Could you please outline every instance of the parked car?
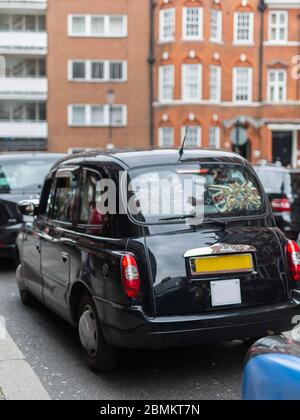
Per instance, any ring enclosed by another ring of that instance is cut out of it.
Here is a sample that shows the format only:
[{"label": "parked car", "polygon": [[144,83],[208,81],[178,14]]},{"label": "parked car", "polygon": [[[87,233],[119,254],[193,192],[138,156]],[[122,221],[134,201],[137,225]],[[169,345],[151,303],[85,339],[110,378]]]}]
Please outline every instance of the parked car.
[{"label": "parked car", "polygon": [[[141,349],[161,349],[213,341],[240,339],[265,336],[271,331],[277,334],[290,328],[292,316],[300,313],[300,250],[294,242],[288,240],[276,226],[268,199],[252,167],[240,156],[230,153],[206,150],[186,151],[181,155],[175,150],[102,154],[95,152],[69,157],[55,166],[46,179],[38,208],[30,200],[19,204],[20,213],[36,217],[34,224],[23,229],[18,238],[18,245],[21,261],[17,271],[17,279],[23,304],[31,304],[34,296],[77,328],[86,359],[95,372],[116,368],[120,348]],[[153,211],[145,206],[146,186],[152,183],[156,192],[151,195],[151,204],[157,209],[161,203],[166,204],[166,194],[160,202],[160,187],[170,182],[174,190],[170,195],[170,204],[176,210]],[[108,202],[103,181],[110,181],[117,191],[116,212],[99,210],[99,206]],[[185,195],[185,183],[191,183],[193,188],[186,198],[186,208],[177,209],[178,199]],[[197,218],[202,207],[204,219]]]},{"label": "parked car", "polygon": [[255,344],[251,349],[247,357],[247,362],[245,367],[243,385],[243,396],[244,400],[267,400],[271,401],[300,400],[300,341],[294,339],[291,333],[275,337],[269,337],[262,340]]},{"label": "parked car", "polygon": [[274,165],[268,164],[263,164],[254,167],[269,197],[277,225],[290,239],[296,240],[300,232],[300,170],[289,169],[283,167],[279,164]]},{"label": "parked car", "polygon": [[27,153],[25,154],[0,154],[0,258],[13,258],[18,259],[16,252],[16,241],[19,230],[23,222],[30,220],[22,217],[17,210],[17,203],[23,199],[39,199],[40,194],[44,179],[55,162],[66,155],[48,154],[44,153],[32,154]]}]

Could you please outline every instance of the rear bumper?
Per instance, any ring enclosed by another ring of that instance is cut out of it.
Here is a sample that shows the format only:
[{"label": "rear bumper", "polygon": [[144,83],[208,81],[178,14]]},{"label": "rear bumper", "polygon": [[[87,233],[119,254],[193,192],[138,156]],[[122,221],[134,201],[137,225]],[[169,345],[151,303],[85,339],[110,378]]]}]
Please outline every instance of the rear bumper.
[{"label": "rear bumper", "polygon": [[0,258],[11,258],[15,256],[16,246],[16,241],[20,230],[22,226],[22,224],[18,224],[13,226],[1,227],[0,230]]},{"label": "rear bumper", "polygon": [[102,301],[95,298],[99,316],[102,322],[104,335],[110,344],[120,347],[136,349],[161,349],[185,346],[203,343],[257,337],[261,337],[272,334],[278,334],[284,331],[288,331],[294,327],[293,318],[300,315],[300,296],[287,303],[253,308],[226,311],[194,316],[179,316],[148,318],[140,308],[126,308]]}]

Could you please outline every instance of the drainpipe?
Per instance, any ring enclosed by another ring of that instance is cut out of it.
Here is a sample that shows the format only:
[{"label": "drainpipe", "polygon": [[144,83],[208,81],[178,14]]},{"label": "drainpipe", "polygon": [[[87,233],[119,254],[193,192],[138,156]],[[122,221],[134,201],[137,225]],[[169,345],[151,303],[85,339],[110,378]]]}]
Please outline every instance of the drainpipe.
[{"label": "drainpipe", "polygon": [[[258,99],[260,104],[262,104],[264,96],[264,88],[263,83],[264,77],[263,79],[264,73],[264,37],[265,33],[264,28],[264,21],[265,11],[267,8],[266,3],[265,5],[265,0],[260,0],[258,7],[258,10],[260,14],[260,33],[259,54],[259,90]],[[260,148],[262,152],[262,149],[263,139],[261,129],[260,131]]]},{"label": "drainpipe", "polygon": [[150,14],[150,27],[149,50],[149,55],[148,59],[149,69],[149,90],[150,88],[149,97],[149,127],[150,147],[153,148],[154,146],[154,112],[153,108],[154,96],[154,76],[155,54],[155,14],[156,0],[149,0]]},{"label": "drainpipe", "polygon": [[263,101],[264,94],[263,89],[263,85],[264,63],[264,13],[267,8],[266,3],[265,5],[265,0],[260,0],[260,2],[258,6],[258,11],[260,12],[261,18],[260,16],[261,21],[260,26],[260,36],[259,57],[259,102]]}]

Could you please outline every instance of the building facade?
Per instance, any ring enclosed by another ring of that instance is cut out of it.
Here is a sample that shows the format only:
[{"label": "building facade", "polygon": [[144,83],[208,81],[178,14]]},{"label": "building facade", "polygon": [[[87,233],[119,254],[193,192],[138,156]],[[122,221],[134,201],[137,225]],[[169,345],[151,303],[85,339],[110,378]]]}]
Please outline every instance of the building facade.
[{"label": "building facade", "polygon": [[300,161],[300,0],[100,0],[0,0],[0,150],[45,150],[63,152],[73,149],[114,146],[140,148],[151,146],[162,147],[179,147],[185,135],[189,147],[213,147],[237,151],[253,162],[263,159],[296,166]]},{"label": "building facade", "polygon": [[179,146],[186,133],[187,145],[193,147],[218,147],[239,152],[253,162],[262,159],[273,161],[280,159],[284,164],[298,165],[300,160],[300,65],[300,1],[292,0],[261,0],[157,0],[155,8],[155,66],[154,123],[155,143],[161,147]]},{"label": "building facade", "polygon": [[150,33],[149,4],[148,0],[92,0],[87,1],[77,0],[50,0],[48,4],[47,23],[49,42],[47,65],[49,86],[49,93],[47,110],[49,131],[48,144],[49,151],[65,151],[69,149],[104,147],[112,144],[116,147],[145,147],[149,145],[150,115],[148,57]]},{"label": "building facade", "polygon": [[46,70],[47,40],[46,23],[46,16],[47,0],[0,0],[0,136],[0,151],[6,150],[45,150],[47,146],[48,129],[46,119],[46,104],[48,93]]}]

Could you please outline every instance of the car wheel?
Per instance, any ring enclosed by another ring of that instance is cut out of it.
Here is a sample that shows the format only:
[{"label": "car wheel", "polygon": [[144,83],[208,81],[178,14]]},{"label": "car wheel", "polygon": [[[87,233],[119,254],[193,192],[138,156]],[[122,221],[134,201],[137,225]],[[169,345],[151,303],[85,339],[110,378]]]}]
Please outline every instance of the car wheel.
[{"label": "car wheel", "polygon": [[22,303],[26,306],[34,306],[36,304],[36,300],[32,294],[29,291],[25,290],[20,290],[20,295]]},{"label": "car wheel", "polygon": [[111,371],[117,368],[119,359],[119,349],[108,344],[105,339],[93,300],[89,295],[84,295],[79,306],[79,316],[78,329],[80,341],[88,364],[90,366],[91,370],[97,373]]}]

